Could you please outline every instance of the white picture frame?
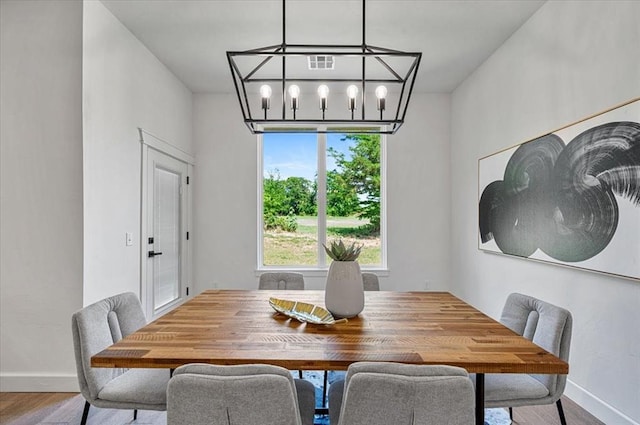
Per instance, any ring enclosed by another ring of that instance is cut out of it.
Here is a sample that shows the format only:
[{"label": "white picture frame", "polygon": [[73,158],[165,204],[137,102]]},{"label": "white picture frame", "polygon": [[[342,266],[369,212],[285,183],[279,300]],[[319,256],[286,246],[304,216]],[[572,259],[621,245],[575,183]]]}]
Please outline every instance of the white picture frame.
[{"label": "white picture frame", "polygon": [[536,138],[506,149],[478,160],[478,248],[483,251],[514,256],[640,280],[640,97],[623,104]]}]

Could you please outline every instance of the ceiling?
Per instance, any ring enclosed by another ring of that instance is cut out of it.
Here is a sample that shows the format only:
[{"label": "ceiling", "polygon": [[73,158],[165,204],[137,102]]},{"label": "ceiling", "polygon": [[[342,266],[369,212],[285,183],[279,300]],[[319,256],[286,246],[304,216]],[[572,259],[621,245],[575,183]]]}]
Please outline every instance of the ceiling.
[{"label": "ceiling", "polygon": [[[244,50],[282,43],[282,1],[275,0],[101,0],[104,5],[162,62],[193,92],[234,92],[233,85],[225,52],[229,50]],[[415,90],[425,92],[451,92],[517,30],[543,4],[545,0],[367,0],[366,5],[366,44],[407,51],[418,51],[423,53]],[[360,44],[362,40],[362,2],[358,0],[288,0],[286,4],[286,42],[292,44]]]}]

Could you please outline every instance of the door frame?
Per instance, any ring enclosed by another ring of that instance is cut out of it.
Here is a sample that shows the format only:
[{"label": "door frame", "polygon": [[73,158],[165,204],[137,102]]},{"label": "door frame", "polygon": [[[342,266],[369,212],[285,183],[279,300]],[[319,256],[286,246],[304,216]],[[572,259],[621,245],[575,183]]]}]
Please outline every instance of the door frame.
[{"label": "door frame", "polygon": [[193,171],[195,164],[195,158],[166,141],[141,128],[138,128],[141,145],[141,187],[140,194],[141,198],[140,223],[140,283],[139,294],[143,309],[148,320],[153,320],[170,310],[180,303],[171,303],[165,308],[153,314],[152,291],[147,287],[148,269],[147,253],[148,249],[148,237],[147,233],[149,222],[148,216],[150,208],[148,204],[148,193],[150,183],[148,177],[148,169],[149,150],[151,149],[185,163],[187,167],[188,184],[184,185],[183,195],[185,199],[186,211],[183,211],[182,225],[184,226],[183,232],[189,232],[189,239],[180,238],[182,242],[181,253],[184,257],[181,262],[186,269],[180,272],[183,280],[181,297],[183,301],[193,296],[192,285],[193,268],[192,263],[192,242],[193,231],[192,226],[193,220],[192,215],[193,209],[192,205],[193,199]]}]

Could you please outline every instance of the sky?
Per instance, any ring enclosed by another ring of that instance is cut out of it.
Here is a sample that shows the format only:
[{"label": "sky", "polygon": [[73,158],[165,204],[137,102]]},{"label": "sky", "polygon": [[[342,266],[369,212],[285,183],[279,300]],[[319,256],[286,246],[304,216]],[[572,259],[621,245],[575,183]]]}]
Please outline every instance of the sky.
[{"label": "sky", "polygon": [[[292,176],[303,177],[311,181],[315,179],[317,167],[317,133],[265,133],[263,137],[263,159],[264,175],[274,174],[277,170],[281,178],[285,179]],[[336,133],[327,133],[327,147],[332,147],[338,151],[346,154],[349,159],[348,145],[353,142],[341,141],[344,135]],[[327,157],[327,170],[335,169],[335,163],[331,157]]]}]

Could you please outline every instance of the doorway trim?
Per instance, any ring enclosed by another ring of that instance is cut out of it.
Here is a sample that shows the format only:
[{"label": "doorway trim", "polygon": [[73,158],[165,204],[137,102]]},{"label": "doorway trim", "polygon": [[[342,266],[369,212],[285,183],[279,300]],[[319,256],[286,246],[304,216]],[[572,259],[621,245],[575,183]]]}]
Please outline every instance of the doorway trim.
[{"label": "doorway trim", "polygon": [[195,158],[172,144],[139,127],[139,132],[141,147],[141,174],[140,197],[141,201],[139,242],[140,250],[140,277],[139,295],[147,320],[153,320],[173,308],[175,304],[170,305],[167,309],[153,314],[153,307],[150,303],[149,289],[147,285],[148,266],[147,257],[147,237],[149,205],[147,201],[149,184],[148,177],[148,163],[149,149],[152,149],[186,164],[189,181],[183,194],[186,198],[186,206],[185,217],[186,227],[184,231],[189,232],[189,238],[185,241],[182,253],[186,258],[184,262],[186,266],[185,281],[182,288],[187,292],[182,294],[183,301],[193,296],[192,283],[193,270],[192,261],[192,239],[193,231],[192,227],[193,219],[192,215],[193,209],[192,205],[193,199],[193,169],[195,165]]}]

